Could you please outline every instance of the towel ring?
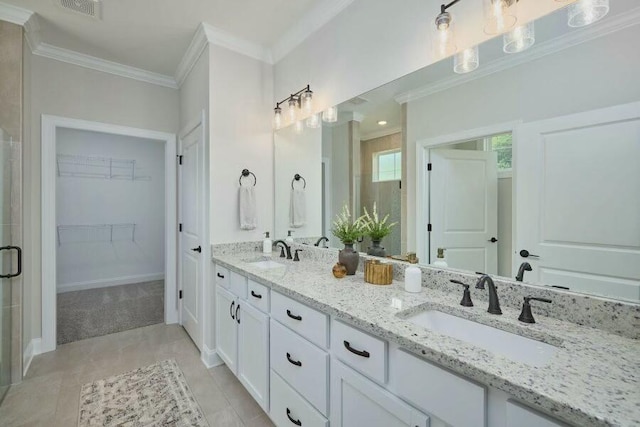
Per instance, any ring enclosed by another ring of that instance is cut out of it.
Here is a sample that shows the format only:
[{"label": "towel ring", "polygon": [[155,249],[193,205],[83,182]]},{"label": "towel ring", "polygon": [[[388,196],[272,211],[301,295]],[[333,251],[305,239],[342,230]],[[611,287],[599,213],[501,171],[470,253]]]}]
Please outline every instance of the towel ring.
[{"label": "towel ring", "polygon": [[239,179],[239,183],[241,187],[242,185],[242,179],[243,177],[247,177],[250,175],[252,175],[254,179],[254,183],[253,186],[256,186],[257,184],[257,178],[255,174],[251,172],[247,169],[243,169],[243,170]]},{"label": "towel ring", "polygon": [[303,189],[306,189],[306,181],[304,177],[303,177],[299,174],[295,174],[293,179],[291,183],[291,188],[294,189],[294,182],[302,180],[304,185],[303,184]]}]

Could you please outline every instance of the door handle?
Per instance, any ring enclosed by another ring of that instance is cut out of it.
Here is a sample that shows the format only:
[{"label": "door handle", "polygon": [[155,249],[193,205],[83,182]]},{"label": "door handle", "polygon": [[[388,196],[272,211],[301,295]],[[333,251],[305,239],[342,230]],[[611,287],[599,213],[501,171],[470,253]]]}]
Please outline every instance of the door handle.
[{"label": "door handle", "polygon": [[288,362],[296,366],[300,367],[302,366],[302,362],[300,361],[293,360],[290,354],[291,353],[286,353],[286,355]]},{"label": "door handle", "polygon": [[286,408],[286,414],[290,422],[297,426],[302,426],[302,422],[299,419],[297,420],[293,418],[292,418],[290,409],[288,408]]},{"label": "door handle", "polygon": [[528,250],[524,249],[519,252],[519,253],[521,257],[526,258],[530,257],[533,258],[541,258],[537,255],[531,254]]},{"label": "door handle", "polygon": [[498,239],[494,237],[493,237],[489,240],[487,241],[493,243],[499,242],[498,241]]},{"label": "door handle", "polygon": [[16,250],[17,254],[17,271],[16,273],[4,274],[0,274],[0,278],[11,278],[20,276],[22,272],[22,250],[20,247],[16,246],[3,246],[5,247],[0,247],[0,251],[7,250]]},{"label": "door handle", "polygon": [[234,314],[233,310],[234,312],[235,301],[233,301],[230,306],[230,316],[234,321],[235,319]]},{"label": "door handle", "polygon": [[191,250],[195,252],[201,253],[202,251],[202,250],[201,246],[196,247],[198,248],[192,248]]},{"label": "door handle", "polygon": [[239,316],[240,303],[238,303],[236,307],[235,313],[235,317],[238,324],[240,324],[240,314]]}]

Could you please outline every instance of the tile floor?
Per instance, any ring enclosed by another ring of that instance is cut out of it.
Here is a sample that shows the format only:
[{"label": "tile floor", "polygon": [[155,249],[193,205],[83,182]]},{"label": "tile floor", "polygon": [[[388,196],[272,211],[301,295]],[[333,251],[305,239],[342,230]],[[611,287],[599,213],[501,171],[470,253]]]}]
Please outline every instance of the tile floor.
[{"label": "tile floor", "polygon": [[200,360],[199,352],[180,326],[160,324],[62,345],[54,352],[35,357],[25,379],[21,384],[13,386],[0,407],[0,427],[33,426],[76,426],[78,413],[80,388],[84,383],[118,374],[168,358],[176,359],[195,397],[199,403],[211,427],[264,427],[273,425],[267,416],[230,371],[224,365],[207,370]]}]

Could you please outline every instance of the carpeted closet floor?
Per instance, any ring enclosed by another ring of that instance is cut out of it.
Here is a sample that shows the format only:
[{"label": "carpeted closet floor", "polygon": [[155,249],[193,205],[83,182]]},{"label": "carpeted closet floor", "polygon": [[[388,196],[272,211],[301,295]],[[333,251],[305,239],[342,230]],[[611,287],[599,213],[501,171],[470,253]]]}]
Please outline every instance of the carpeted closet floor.
[{"label": "carpeted closet floor", "polygon": [[62,293],[57,295],[57,341],[58,345],[160,323],[164,322],[164,281],[149,282]]}]

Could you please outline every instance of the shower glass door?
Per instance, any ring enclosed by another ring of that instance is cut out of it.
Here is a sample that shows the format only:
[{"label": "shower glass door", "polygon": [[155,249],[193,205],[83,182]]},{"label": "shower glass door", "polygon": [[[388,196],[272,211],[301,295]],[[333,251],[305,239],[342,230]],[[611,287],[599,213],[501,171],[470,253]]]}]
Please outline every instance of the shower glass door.
[{"label": "shower glass door", "polygon": [[19,219],[21,215],[20,154],[21,145],[4,137],[4,133],[0,127],[0,264],[0,403],[7,392],[12,381],[12,376],[16,375],[11,366],[16,357],[16,349],[12,349],[12,334],[19,334],[19,325],[12,325],[12,312],[19,313],[18,309],[20,304],[17,293],[20,286],[19,277],[22,269],[21,250],[16,244],[21,243],[21,227]]}]

